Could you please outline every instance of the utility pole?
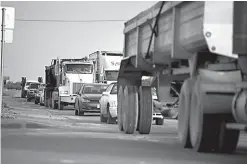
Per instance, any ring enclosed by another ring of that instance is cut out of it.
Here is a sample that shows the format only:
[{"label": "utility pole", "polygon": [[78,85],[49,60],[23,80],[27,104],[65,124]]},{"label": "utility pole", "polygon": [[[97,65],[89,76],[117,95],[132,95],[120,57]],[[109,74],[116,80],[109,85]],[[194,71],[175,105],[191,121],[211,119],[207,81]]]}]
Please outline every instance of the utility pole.
[{"label": "utility pole", "polygon": [[2,95],[3,91],[3,55],[4,51],[5,37],[5,8],[2,8],[2,12],[1,10],[2,14],[1,29],[1,55],[0,53],[1,57],[1,59],[0,66],[1,64],[0,70],[1,68],[0,73],[0,80],[1,78],[0,83],[0,106],[2,110],[2,97],[3,93]]},{"label": "utility pole", "polygon": [[12,43],[13,39],[14,22],[15,18],[15,9],[11,7],[2,7],[0,1],[0,5],[1,11],[0,10],[1,17],[0,15],[1,29],[1,41],[0,48],[1,52],[0,53],[0,86],[0,107],[2,110],[2,104],[3,86],[3,81],[4,75],[3,77],[4,72],[3,67],[4,69],[3,65],[4,45],[7,43]]}]

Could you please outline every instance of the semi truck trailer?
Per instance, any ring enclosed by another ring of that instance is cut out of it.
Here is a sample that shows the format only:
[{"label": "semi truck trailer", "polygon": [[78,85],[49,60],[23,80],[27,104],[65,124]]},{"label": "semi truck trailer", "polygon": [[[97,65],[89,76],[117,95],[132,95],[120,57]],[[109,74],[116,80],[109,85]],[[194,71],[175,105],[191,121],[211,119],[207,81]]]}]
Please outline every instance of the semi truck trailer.
[{"label": "semi truck trailer", "polygon": [[[151,129],[152,115],[152,100],[151,87],[155,86],[159,101],[165,101],[166,93],[164,89],[174,81],[179,81],[183,83],[180,91],[179,100],[178,129],[178,137],[183,148],[191,148],[198,152],[210,152],[231,153],[235,151],[239,139],[240,131],[246,131],[247,127],[247,25],[246,21],[247,7],[247,2],[242,1],[235,2],[231,1],[225,2],[201,1],[167,1],[163,2],[159,2],[150,8],[144,11],[125,23],[124,34],[124,57],[121,63],[118,78],[118,120],[119,130],[131,135],[135,130],[142,134],[149,134]],[[141,82],[142,76],[147,76],[154,77],[151,86],[143,86]]]},{"label": "semi truck trailer", "polygon": [[44,103],[46,107],[51,107],[54,109],[59,108],[57,109],[63,110],[65,106],[70,105],[74,105],[75,103],[76,94],[79,90],[83,83],[93,83],[94,73],[94,68],[93,63],[86,58],[78,59],[62,59],[56,58],[58,59],[53,59],[50,66],[46,66],[45,68],[45,72],[46,80],[45,82],[46,86],[44,90]]},{"label": "semi truck trailer", "polygon": [[94,62],[95,68],[94,66],[95,72],[95,77],[94,79],[96,83],[105,83],[109,84],[117,81],[118,73],[120,66],[121,58],[122,60],[123,56],[122,52],[106,51],[96,51],[96,52],[89,54],[89,60]]}]

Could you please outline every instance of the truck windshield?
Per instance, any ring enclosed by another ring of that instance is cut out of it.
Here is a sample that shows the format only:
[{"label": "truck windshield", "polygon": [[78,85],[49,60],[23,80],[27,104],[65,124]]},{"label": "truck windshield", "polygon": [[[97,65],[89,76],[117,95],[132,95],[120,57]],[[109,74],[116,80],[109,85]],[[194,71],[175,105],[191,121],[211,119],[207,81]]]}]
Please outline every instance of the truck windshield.
[{"label": "truck windshield", "polygon": [[105,71],[105,80],[110,81],[117,81],[118,75],[118,71]]},{"label": "truck windshield", "polygon": [[107,86],[108,85],[85,85],[83,91],[84,94],[101,94],[106,90]]},{"label": "truck windshield", "polygon": [[121,53],[111,53],[107,52],[109,53],[102,53],[102,56],[123,56],[123,54]]},{"label": "truck windshield", "polygon": [[29,88],[32,89],[38,89],[40,84],[36,83],[31,83]]},{"label": "truck windshield", "polygon": [[26,82],[27,87],[29,85],[30,85],[31,82]]},{"label": "truck windshield", "polygon": [[71,73],[75,73],[79,74],[77,73],[86,74],[91,74],[93,72],[93,68],[91,64],[67,64],[66,67],[66,72]]}]

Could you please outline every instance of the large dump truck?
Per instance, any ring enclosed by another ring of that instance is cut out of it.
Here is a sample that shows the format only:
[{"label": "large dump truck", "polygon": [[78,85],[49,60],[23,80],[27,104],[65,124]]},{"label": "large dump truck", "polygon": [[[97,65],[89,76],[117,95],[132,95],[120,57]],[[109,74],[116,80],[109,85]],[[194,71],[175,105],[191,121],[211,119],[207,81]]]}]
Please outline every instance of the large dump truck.
[{"label": "large dump truck", "polygon": [[69,105],[73,105],[75,104],[75,100],[77,93],[84,82],[85,83],[93,83],[94,77],[94,68],[93,63],[86,58],[78,59],[61,59],[57,58],[59,59],[53,59],[50,66],[46,66],[45,69],[45,75],[46,77],[45,82],[46,86],[44,92],[44,103],[46,107],[52,107],[53,109],[57,109],[63,110],[65,106]]},{"label": "large dump truck", "polygon": [[118,73],[120,66],[121,59],[123,58],[123,54],[122,52],[108,51],[96,51],[96,52],[89,54],[89,60],[94,62],[95,66],[95,82],[98,83],[105,83],[109,84],[117,81]]},{"label": "large dump truck", "polygon": [[[165,88],[173,81],[182,81],[183,83],[180,93],[179,100],[178,131],[178,136],[183,148],[192,148],[198,152],[209,152],[232,153],[236,148],[241,130],[247,130],[247,26],[246,22],[247,6],[247,2],[239,2],[185,1],[167,1],[165,2],[159,2],[150,8],[125,23],[124,33],[125,37],[124,48],[124,57],[121,63],[118,79],[118,123],[120,131],[131,134],[136,130],[141,134],[150,134],[152,113],[152,104],[151,87],[155,85],[159,101],[165,101]],[[152,86],[142,86],[141,81],[142,76],[151,76],[153,79]]]}]

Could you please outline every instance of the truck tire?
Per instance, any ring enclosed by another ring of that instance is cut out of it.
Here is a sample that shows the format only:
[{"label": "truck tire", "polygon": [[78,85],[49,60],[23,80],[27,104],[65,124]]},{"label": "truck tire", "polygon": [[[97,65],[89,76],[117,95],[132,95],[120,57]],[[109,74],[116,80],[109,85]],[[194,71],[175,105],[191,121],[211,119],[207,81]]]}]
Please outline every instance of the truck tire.
[{"label": "truck tire", "polygon": [[188,79],[186,80],[185,80],[182,86],[179,99],[178,118],[178,136],[181,144],[183,148],[192,148],[190,138],[189,126],[190,118],[191,100],[192,93],[194,84],[195,84],[195,79]]},{"label": "truck tire", "polygon": [[232,153],[235,151],[238,144],[238,143],[240,132],[239,130],[232,130],[226,129],[225,124],[228,123],[236,123],[232,115],[232,114],[228,115],[225,115],[220,118],[222,118],[220,124],[219,129],[220,127],[219,134],[219,139],[218,152],[221,153],[231,154]]},{"label": "truck tire", "polygon": [[138,94],[137,87],[132,85],[126,85],[124,89],[124,93],[123,110],[122,108],[123,116],[123,128],[125,133],[128,134],[133,134],[136,128],[138,112]]},{"label": "truck tire", "polygon": [[45,107],[49,107],[47,96],[47,92],[45,92],[44,95],[44,103]]},{"label": "truck tire", "polygon": [[21,98],[25,98],[24,91],[22,90],[21,94]]},{"label": "truck tire", "polygon": [[52,100],[51,101],[52,105],[52,109],[57,109],[58,107],[58,105],[54,99],[53,94],[52,95]]},{"label": "truck tire", "polygon": [[64,110],[64,106],[63,102],[60,101],[60,97],[58,103],[58,109],[60,110]]},{"label": "truck tire", "polygon": [[153,112],[153,107],[152,96],[151,87],[149,86],[140,86],[139,89],[139,108],[138,125],[138,130],[140,134],[149,134],[151,130],[152,120],[153,120],[152,116]]},{"label": "truck tire", "polygon": [[117,97],[118,95],[117,102],[118,100],[117,105],[117,117],[118,127],[120,131],[123,131],[123,119],[122,104],[124,99],[123,88],[122,86],[119,86],[118,94]]},{"label": "truck tire", "polygon": [[100,122],[103,123],[107,122],[107,120],[101,113],[100,115]]},{"label": "truck tire", "polygon": [[204,114],[203,110],[203,106],[202,103],[203,99],[202,95],[204,94],[201,90],[200,88],[201,80],[198,79],[195,84],[191,99],[191,104],[190,121],[189,125],[190,127],[190,131],[189,129],[190,134],[191,144],[193,148],[196,152],[209,152],[216,151],[218,148],[219,132],[219,128],[218,126],[220,121],[219,114]]}]

